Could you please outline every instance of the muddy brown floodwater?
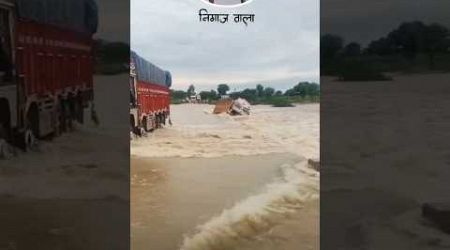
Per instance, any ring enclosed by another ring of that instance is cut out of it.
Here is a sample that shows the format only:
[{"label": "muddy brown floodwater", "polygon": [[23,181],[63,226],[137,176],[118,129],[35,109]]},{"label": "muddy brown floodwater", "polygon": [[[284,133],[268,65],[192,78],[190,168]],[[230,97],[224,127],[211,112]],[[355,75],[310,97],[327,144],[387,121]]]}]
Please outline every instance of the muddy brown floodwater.
[{"label": "muddy brown floodwater", "polygon": [[172,107],[172,118],[174,126],[159,130],[145,138],[133,141],[131,151],[131,237],[132,249],[184,250],[281,249],[291,250],[319,248],[319,187],[319,173],[307,167],[306,158],[318,157],[319,120],[319,105],[304,105],[293,108],[279,109],[266,106],[257,106],[250,117],[238,117],[218,116],[210,114],[212,107],[208,105],[178,105]]},{"label": "muddy brown floodwater", "polygon": [[[450,116],[448,110],[450,106],[450,89],[449,80],[450,74],[433,74],[415,75],[394,75],[392,81],[372,82],[339,82],[329,78],[322,78],[322,129],[322,155],[323,167],[321,173],[321,218],[325,221],[321,228],[323,242],[322,247],[330,249],[450,249],[450,237],[431,226],[421,215],[421,207],[424,202],[448,202],[450,198],[449,175],[450,149]],[[333,128],[325,128],[332,124]]]},{"label": "muddy brown floodwater", "polygon": [[17,249],[52,250],[65,249],[102,250],[125,249],[129,246],[129,143],[128,126],[125,122],[129,114],[129,109],[124,103],[128,103],[127,87],[122,83],[128,79],[128,75],[118,75],[114,76],[94,76],[94,87],[95,105],[101,124],[96,127],[89,117],[90,112],[86,109],[84,125],[76,124],[75,130],[53,139],[40,141],[37,149],[26,153],[19,151],[17,156],[11,156],[6,159],[0,159],[0,222],[2,230],[0,237],[0,249]]}]

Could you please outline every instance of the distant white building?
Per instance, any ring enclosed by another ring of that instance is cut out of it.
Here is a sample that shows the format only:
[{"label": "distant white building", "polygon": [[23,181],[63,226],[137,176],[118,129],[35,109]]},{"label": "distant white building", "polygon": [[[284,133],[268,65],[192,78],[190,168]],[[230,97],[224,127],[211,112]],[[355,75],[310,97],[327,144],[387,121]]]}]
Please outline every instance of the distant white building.
[{"label": "distant white building", "polygon": [[193,103],[197,103],[201,101],[201,97],[200,94],[194,94],[189,97],[189,102]]}]

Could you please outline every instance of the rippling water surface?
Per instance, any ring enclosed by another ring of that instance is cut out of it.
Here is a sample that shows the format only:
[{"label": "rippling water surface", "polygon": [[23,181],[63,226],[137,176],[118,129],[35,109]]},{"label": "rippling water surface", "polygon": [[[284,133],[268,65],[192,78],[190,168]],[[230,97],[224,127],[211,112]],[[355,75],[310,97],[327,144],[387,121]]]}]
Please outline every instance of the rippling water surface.
[{"label": "rippling water surface", "polygon": [[232,117],[225,115],[211,115],[212,105],[172,105],[172,120],[174,125],[157,131],[146,138],[133,141],[131,149],[132,165],[131,211],[132,215],[132,249],[228,249],[318,249],[318,218],[319,174],[307,167],[306,159],[319,157],[319,104],[297,106],[293,108],[274,108],[267,106],[256,106],[250,116]]}]

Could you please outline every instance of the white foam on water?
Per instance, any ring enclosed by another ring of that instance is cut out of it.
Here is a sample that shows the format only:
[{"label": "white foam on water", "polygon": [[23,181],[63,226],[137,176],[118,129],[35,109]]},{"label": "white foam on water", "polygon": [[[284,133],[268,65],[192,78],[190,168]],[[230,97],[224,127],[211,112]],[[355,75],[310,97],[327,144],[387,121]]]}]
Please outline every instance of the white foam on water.
[{"label": "white foam on water", "polygon": [[186,236],[180,250],[230,250],[234,249],[245,242],[256,240],[261,236],[267,233],[277,225],[289,217],[289,215],[301,209],[304,202],[318,198],[319,194],[319,173],[307,167],[307,163],[304,160],[294,165],[290,165],[286,164],[281,167],[283,174],[282,179],[268,185],[264,192],[247,198],[229,209],[225,209],[221,214],[211,219],[202,225],[198,226],[197,232],[190,236]]},{"label": "white foam on water", "polygon": [[301,105],[291,108],[277,108],[261,105],[252,107],[252,113],[248,116],[212,115],[212,105],[173,105],[171,109],[173,126],[169,126],[158,130],[144,138],[132,141],[130,152],[132,156],[159,158],[157,157],[193,157],[208,158],[235,155],[241,156],[258,155],[273,153],[289,153],[297,155],[302,160],[294,164],[286,164],[281,166],[281,177],[266,186],[264,190],[239,202],[232,207],[224,210],[219,214],[198,227],[196,231],[185,237],[180,250],[214,250],[219,249],[230,250],[235,248],[245,241],[252,241],[266,234],[291,214],[301,209],[304,202],[319,198],[319,173],[307,167],[306,158],[319,158],[319,104]]},{"label": "white foam on water", "polygon": [[289,152],[309,158],[319,158],[319,104],[301,105],[291,108],[275,108],[268,106],[254,106],[250,116],[240,116],[216,115],[212,114],[212,105],[196,105],[188,104],[186,105],[175,105],[171,107],[173,125],[157,130],[146,137],[131,141],[130,152],[132,156],[157,158],[162,157],[197,157],[208,158],[235,155],[242,155],[242,156]]}]

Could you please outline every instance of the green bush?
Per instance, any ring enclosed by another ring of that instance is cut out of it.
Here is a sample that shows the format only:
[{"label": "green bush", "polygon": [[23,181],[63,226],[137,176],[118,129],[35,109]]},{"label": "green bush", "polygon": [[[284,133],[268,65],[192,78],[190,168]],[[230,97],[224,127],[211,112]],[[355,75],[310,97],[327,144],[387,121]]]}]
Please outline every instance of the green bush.
[{"label": "green bush", "polygon": [[292,103],[319,103],[320,101],[320,96],[303,96],[305,97],[299,96],[290,96],[289,99]]},{"label": "green bush", "polygon": [[278,97],[273,97],[269,99],[269,104],[270,104],[274,107],[292,107],[294,106],[288,98],[289,97],[281,96],[276,96]]},{"label": "green bush", "polygon": [[185,100],[183,99],[173,99],[172,97],[171,102],[171,104],[181,104],[185,103]]}]

